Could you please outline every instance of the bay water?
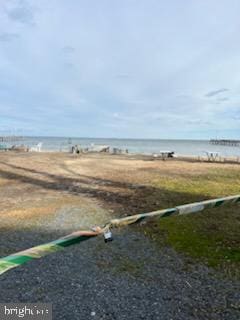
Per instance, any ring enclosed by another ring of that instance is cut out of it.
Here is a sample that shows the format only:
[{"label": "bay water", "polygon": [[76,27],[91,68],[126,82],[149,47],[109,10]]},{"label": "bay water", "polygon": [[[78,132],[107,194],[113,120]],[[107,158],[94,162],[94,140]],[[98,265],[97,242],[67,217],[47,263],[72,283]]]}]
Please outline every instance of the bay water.
[{"label": "bay water", "polygon": [[149,154],[158,153],[161,151],[173,151],[178,155],[193,155],[197,156],[206,155],[206,151],[218,152],[221,156],[232,157],[240,156],[240,147],[213,145],[207,140],[178,140],[156,139],[126,139],[104,138],[88,138],[66,137],[25,137],[16,144],[24,144],[31,147],[42,141],[42,151],[60,151],[65,152],[69,151],[72,145],[79,145],[83,148],[89,147],[92,145],[106,145],[112,148],[119,148],[124,150],[127,149],[129,153],[134,153]]}]

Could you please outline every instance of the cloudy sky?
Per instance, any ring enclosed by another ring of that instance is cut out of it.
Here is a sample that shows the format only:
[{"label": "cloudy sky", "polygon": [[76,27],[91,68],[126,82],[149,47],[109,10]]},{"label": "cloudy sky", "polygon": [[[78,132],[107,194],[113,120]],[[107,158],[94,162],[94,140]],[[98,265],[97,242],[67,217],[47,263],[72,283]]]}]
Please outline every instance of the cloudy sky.
[{"label": "cloudy sky", "polygon": [[240,17],[240,0],[115,0],[0,0],[0,131],[33,135],[141,138],[208,138],[213,137],[240,138]]}]

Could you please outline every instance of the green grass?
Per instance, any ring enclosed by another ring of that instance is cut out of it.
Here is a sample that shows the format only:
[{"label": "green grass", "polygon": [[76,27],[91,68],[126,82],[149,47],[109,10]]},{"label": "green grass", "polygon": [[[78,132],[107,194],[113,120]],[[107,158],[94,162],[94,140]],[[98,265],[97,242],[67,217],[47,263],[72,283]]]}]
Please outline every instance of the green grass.
[{"label": "green grass", "polygon": [[209,170],[205,173],[198,175],[191,175],[191,173],[188,173],[171,176],[168,175],[154,179],[153,183],[152,183],[154,187],[164,188],[169,191],[184,193],[191,195],[205,195],[205,197],[217,197],[240,193],[240,168],[239,166],[235,169],[230,169],[226,168]]},{"label": "green grass", "polygon": [[[160,245],[170,245],[176,250],[196,260],[222,271],[226,274],[232,277],[240,277],[240,206],[236,205],[226,206],[208,210],[193,215],[172,217],[158,220],[145,226],[145,232]],[[160,176],[155,178],[152,185],[157,189],[161,190],[161,208],[212,198],[236,194],[240,194],[240,168],[232,169],[222,167],[224,169],[212,169],[197,176],[186,173],[172,176]],[[158,196],[158,192],[152,195],[149,198]],[[163,197],[165,192],[168,197]]]}]

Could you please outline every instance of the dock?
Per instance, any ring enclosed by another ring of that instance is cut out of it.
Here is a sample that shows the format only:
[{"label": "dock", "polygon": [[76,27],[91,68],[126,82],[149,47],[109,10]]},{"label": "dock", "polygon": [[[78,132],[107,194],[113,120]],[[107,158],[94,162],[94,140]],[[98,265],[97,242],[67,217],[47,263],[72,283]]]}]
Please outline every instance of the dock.
[{"label": "dock", "polygon": [[240,140],[236,140],[220,139],[211,139],[210,142],[210,144],[217,145],[232,146],[236,146],[236,147],[240,146]]},{"label": "dock", "polygon": [[23,140],[23,137],[21,136],[0,136],[0,142],[4,142],[6,143],[10,142],[14,142]]}]

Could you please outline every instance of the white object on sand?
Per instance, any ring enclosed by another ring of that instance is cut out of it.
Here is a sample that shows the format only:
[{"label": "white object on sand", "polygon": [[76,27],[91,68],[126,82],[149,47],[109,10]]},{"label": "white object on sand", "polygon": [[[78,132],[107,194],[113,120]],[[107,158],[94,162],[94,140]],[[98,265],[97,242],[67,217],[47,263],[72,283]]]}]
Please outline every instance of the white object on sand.
[{"label": "white object on sand", "polygon": [[37,145],[30,148],[30,151],[37,152],[41,152],[42,144],[42,142],[39,142]]}]

